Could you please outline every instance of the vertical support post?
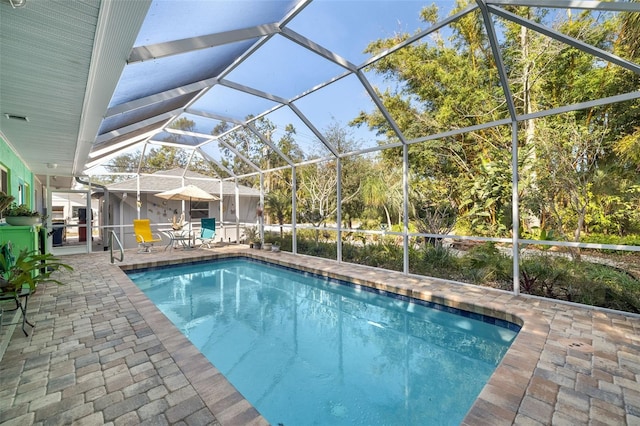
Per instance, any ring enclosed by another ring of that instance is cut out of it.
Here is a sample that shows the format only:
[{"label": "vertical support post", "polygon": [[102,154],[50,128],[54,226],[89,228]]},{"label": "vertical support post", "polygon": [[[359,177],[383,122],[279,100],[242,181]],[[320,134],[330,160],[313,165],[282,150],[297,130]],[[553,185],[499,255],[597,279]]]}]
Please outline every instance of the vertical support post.
[{"label": "vertical support post", "polygon": [[137,219],[141,219],[140,215],[141,211],[140,187],[140,175],[139,172],[136,176],[136,201]]},{"label": "vertical support post", "polygon": [[512,124],[512,248],[513,270],[513,292],[516,296],[520,294],[519,275],[519,248],[518,244],[519,240],[519,229],[520,225],[518,184],[519,178],[518,171],[518,125],[517,121],[513,121]]},{"label": "vertical support post", "polygon": [[342,227],[342,164],[341,157],[336,157],[337,189],[337,210],[336,214],[337,228],[337,260],[340,264],[342,261],[342,245],[341,241]]},{"label": "vertical support post", "polygon": [[[50,188],[50,175],[46,174],[46,207],[49,214],[47,215],[46,224],[47,229],[53,230],[52,221],[53,212],[52,207],[52,192]],[[53,241],[52,243],[52,238],[48,236],[45,242],[45,253],[51,253],[52,249]]]},{"label": "vertical support post", "polygon": [[119,209],[118,213],[119,217],[118,221],[120,225],[119,228],[119,235],[120,241],[125,241],[125,246],[126,244],[125,238],[124,219],[124,211],[126,203],[127,193],[125,192],[122,197],[122,198],[119,203]]},{"label": "vertical support post", "polygon": [[297,186],[296,167],[292,165],[292,211],[291,215],[292,225],[292,253],[297,254],[297,200]]},{"label": "vertical support post", "polygon": [[403,143],[403,217],[403,274],[409,274],[409,235],[408,237],[409,229],[409,182],[408,145]]},{"label": "vertical support post", "polygon": [[[86,238],[85,240],[87,253],[92,253],[93,229],[93,214],[91,202],[92,186],[91,176],[89,176],[88,187],[86,191],[86,202],[85,209],[86,207],[85,220],[85,234]],[[82,224],[79,225],[82,226]]]},{"label": "vertical support post", "polygon": [[240,208],[239,201],[239,194],[238,179],[236,178],[234,179],[235,189],[235,211],[236,233],[236,240],[239,241],[240,237],[240,233],[239,229],[240,219],[239,212]]},{"label": "vertical support post", "polygon": [[[217,225],[220,229],[220,234],[222,234],[221,238],[222,242],[227,240],[226,233],[226,229],[224,233],[222,232],[222,228],[224,225],[224,201],[223,182],[221,177],[219,183],[219,214],[218,225]],[[236,234],[240,233],[239,232],[239,228],[240,227],[236,226]],[[239,244],[239,239],[235,242]]]},{"label": "vertical support post", "polygon": [[[260,178],[260,190],[259,207],[263,209],[264,205],[264,173],[260,172],[259,176]],[[261,215],[257,215],[258,225],[260,229],[260,233],[261,239],[264,243],[264,211]]]}]

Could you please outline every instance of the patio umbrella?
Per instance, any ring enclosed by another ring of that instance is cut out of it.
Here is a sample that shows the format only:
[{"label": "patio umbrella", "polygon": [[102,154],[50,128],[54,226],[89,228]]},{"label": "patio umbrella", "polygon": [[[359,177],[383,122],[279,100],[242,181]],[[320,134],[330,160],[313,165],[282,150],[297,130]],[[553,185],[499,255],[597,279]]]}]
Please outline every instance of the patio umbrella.
[{"label": "patio umbrella", "polygon": [[194,185],[186,185],[181,187],[155,194],[158,197],[169,200],[183,200],[189,202],[189,231],[191,234],[191,201],[210,201],[219,200],[219,198]]}]

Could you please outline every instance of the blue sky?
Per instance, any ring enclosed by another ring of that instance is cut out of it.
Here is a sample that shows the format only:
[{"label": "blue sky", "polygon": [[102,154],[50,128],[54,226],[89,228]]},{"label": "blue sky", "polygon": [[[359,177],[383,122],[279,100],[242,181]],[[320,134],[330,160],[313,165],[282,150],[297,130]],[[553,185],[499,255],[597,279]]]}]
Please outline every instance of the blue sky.
[{"label": "blue sky", "polygon": [[[296,16],[287,27],[356,65],[362,64],[370,56],[362,52],[370,42],[399,33],[414,33],[426,25],[420,21],[419,12],[427,4],[422,1],[315,0]],[[292,1],[182,0],[154,0],[134,46],[146,45],[246,28],[262,24],[279,21],[296,2]],[[316,55],[282,36],[276,35],[227,75],[224,79],[285,98],[290,99],[344,73],[345,69]],[[127,65],[113,100],[114,105],[218,75],[236,55],[256,41],[255,39]],[[349,76],[297,101],[296,105],[321,132],[335,121],[345,126],[363,110],[369,112],[374,110],[374,104],[356,77]],[[250,114],[257,115],[272,107],[275,103],[216,85],[192,105],[193,109],[241,120]],[[361,147],[376,146],[376,136],[366,128],[349,129],[354,139],[361,142]],[[296,124],[300,146],[311,147],[316,138],[299,120]],[[281,111],[268,115],[282,133],[291,114]],[[442,17],[447,16],[454,4],[454,0],[438,0]],[[205,119],[199,121],[198,130],[207,134],[207,122],[213,127],[218,121]],[[370,82],[375,85],[383,86],[388,84],[378,79]]]}]

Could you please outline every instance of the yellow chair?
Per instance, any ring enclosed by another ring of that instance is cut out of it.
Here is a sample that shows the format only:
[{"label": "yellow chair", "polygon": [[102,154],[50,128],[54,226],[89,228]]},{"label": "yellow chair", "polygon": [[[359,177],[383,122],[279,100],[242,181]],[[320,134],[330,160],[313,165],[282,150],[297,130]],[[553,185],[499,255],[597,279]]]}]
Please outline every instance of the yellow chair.
[{"label": "yellow chair", "polygon": [[148,219],[134,219],[133,224],[134,233],[136,237],[136,240],[139,246],[139,253],[143,252],[147,253],[151,252],[151,248],[155,242],[162,242],[162,238],[158,235],[153,233],[151,229],[150,220]]}]

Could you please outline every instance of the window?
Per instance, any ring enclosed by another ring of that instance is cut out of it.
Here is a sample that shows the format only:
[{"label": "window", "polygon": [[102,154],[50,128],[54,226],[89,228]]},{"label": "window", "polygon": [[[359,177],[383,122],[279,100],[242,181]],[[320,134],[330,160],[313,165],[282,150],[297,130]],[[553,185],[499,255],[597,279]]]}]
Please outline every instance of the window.
[{"label": "window", "polygon": [[0,166],[0,191],[5,192],[3,193],[8,194],[8,174],[7,170],[3,167]]},{"label": "window", "polygon": [[209,216],[209,201],[192,201],[191,204],[191,210],[190,215],[192,219],[196,219],[205,218]]},{"label": "window", "polygon": [[16,199],[17,204],[20,205],[25,204],[25,197],[24,184],[23,182],[19,182],[18,187],[18,193]]},{"label": "window", "polygon": [[23,204],[30,206],[31,206],[29,194],[29,187],[24,181],[20,180],[18,184],[18,193],[16,197],[16,203],[20,205]]}]

